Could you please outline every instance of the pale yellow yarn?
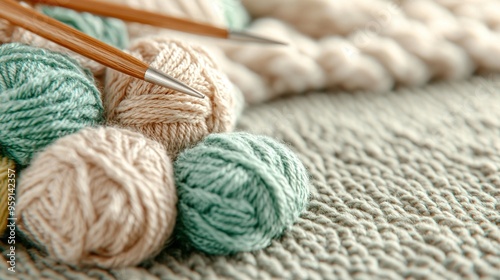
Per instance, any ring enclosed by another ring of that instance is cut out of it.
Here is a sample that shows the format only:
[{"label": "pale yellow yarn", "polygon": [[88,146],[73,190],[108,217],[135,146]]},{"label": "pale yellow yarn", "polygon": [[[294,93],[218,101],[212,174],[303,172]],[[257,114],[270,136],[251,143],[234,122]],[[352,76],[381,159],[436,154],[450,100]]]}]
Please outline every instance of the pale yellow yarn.
[{"label": "pale yellow yarn", "polygon": [[154,255],[161,249],[173,231],[176,218],[176,207],[177,197],[174,182],[172,164],[161,145],[137,133],[115,128],[88,128],[60,139],[36,156],[30,166],[23,171],[18,188],[18,205],[17,209],[19,229],[28,237],[47,251],[51,257],[63,262],[76,265],[88,265],[104,267],[118,267],[135,265]]},{"label": "pale yellow yarn", "polygon": [[104,66],[97,62],[74,52],[53,42],[48,40],[22,28],[11,24],[7,21],[0,19],[0,44],[15,42],[26,44],[35,47],[43,48],[66,54],[76,60],[82,67],[87,68],[97,77],[98,77],[104,74],[105,66]]},{"label": "pale yellow yarn", "polygon": [[[13,161],[5,157],[0,157],[0,236],[4,231],[7,224],[7,219],[9,215],[8,206],[8,200],[9,192],[8,188],[9,184],[9,174],[9,170],[15,170],[15,165]],[[17,176],[14,176],[12,179],[15,181]]]},{"label": "pale yellow yarn", "polygon": [[188,146],[193,145],[210,133],[225,132],[233,129],[241,107],[239,103],[238,92],[204,48],[181,41],[162,37],[138,39],[129,50],[131,54],[155,68],[161,70],[206,95],[204,99],[197,98],[127,76],[111,69],[107,70],[105,86],[104,104],[109,122],[133,129],[162,143],[167,150],[170,156],[175,157],[178,152]]}]

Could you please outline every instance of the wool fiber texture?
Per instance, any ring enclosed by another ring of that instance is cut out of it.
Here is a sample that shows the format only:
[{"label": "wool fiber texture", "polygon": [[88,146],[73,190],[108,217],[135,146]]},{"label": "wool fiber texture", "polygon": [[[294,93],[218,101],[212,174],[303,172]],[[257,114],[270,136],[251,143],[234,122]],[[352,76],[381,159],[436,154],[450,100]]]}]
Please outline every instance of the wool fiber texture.
[{"label": "wool fiber texture", "polygon": [[139,80],[113,70],[109,69],[106,77],[104,102],[109,122],[138,131],[151,138],[163,144],[170,156],[175,157],[178,152],[185,148],[195,144],[208,134],[213,133],[230,131],[234,128],[238,116],[243,108],[241,94],[218,67],[211,57],[204,48],[196,45],[191,45],[180,40],[160,36],[140,39],[136,41],[129,50],[131,54],[203,93],[206,97],[202,99]]},{"label": "wool fiber texture", "polygon": [[[34,9],[69,26],[97,39],[120,49],[128,47],[128,37],[127,28],[124,22],[118,19],[101,17],[87,13],[80,13],[73,10],[57,7],[52,7],[37,5]],[[0,19],[0,44],[17,42],[66,54],[70,56],[77,61],[82,67],[90,69],[94,75],[98,77],[104,74],[105,67],[102,65],[88,58],[74,52],[22,28],[15,26],[4,20]]]},{"label": "wool fiber texture", "polygon": [[[397,88],[422,86],[437,80],[463,80],[477,73],[500,72],[500,0],[486,0],[475,3],[469,1],[413,0],[388,1],[384,0],[242,0],[244,6],[253,19],[246,28],[248,32],[289,43],[287,47],[252,44],[241,44],[219,40],[204,40],[206,44],[214,47],[223,53],[219,58],[219,62],[229,77],[242,91],[248,103],[260,103],[286,95],[296,95],[318,90],[371,91],[382,92]],[[169,14],[168,6],[185,5],[183,15],[188,18],[229,26],[237,21],[220,15],[214,18],[214,14],[197,13],[195,17],[187,11],[204,9],[210,11],[206,6],[214,1],[154,0],[125,0],[129,4],[155,8],[159,11]],[[241,15],[242,22],[246,18],[239,5],[233,5],[232,16]]]},{"label": "wool fiber texture", "polygon": [[181,153],[175,163],[175,179],[179,194],[179,234],[196,248],[209,254],[228,254],[258,250],[267,247],[273,239],[278,237],[295,222],[306,206],[309,194],[309,180],[308,175],[302,163],[287,147],[268,137],[241,133],[211,134],[196,146]]},{"label": "wool fiber texture", "polygon": [[42,248],[55,260],[78,266],[119,267],[136,265],[159,252],[172,232],[175,224],[177,198],[171,161],[161,145],[137,133],[111,127],[89,128],[60,139],[37,156],[31,165],[23,171],[18,188],[18,226],[21,232]]},{"label": "wool fiber texture", "polygon": [[[420,87],[432,81],[465,79],[475,73],[498,71],[499,1],[421,0],[386,1],[380,0],[270,0],[244,0],[244,4],[253,18],[248,31],[288,42],[289,48],[232,44],[228,42],[203,41],[214,55],[215,62],[244,93],[248,103],[261,103],[283,96],[327,89],[328,91],[278,100],[249,108],[239,121],[239,130],[270,136],[286,143],[296,153],[311,175],[311,198],[308,208],[293,226],[264,249],[225,256],[208,256],[204,253],[170,248],[140,267],[82,270],[47,258],[45,252],[21,242],[17,245],[16,258],[19,264],[15,277],[30,279],[58,278],[105,279],[435,279],[497,279],[500,271],[500,144],[499,140],[500,122],[500,76],[476,78],[465,81],[437,82],[430,86]],[[213,14],[213,22],[226,22],[222,15],[188,5],[182,0],[133,0],[145,7],[185,5],[179,10]],[[9,245],[2,240],[0,244],[0,279],[13,278],[6,268]],[[197,7],[209,5],[207,0]]]},{"label": "wool fiber texture", "polygon": [[[106,279],[358,279],[375,280],[431,279],[440,280],[463,279],[497,279],[500,268],[499,256],[500,248],[500,142],[498,132],[500,128],[500,76],[489,78],[474,78],[469,81],[438,83],[423,88],[384,93],[317,93],[289,98],[252,107],[245,111],[238,127],[247,132],[266,135],[287,143],[298,156],[311,175],[311,196],[308,208],[292,227],[265,249],[228,256],[209,256],[196,250],[191,251],[169,248],[147,265],[109,270],[81,270],[57,263],[23,243],[17,244],[16,256],[19,264],[15,277],[30,279],[56,278]],[[9,244],[0,243],[0,278],[9,279],[6,260]]]},{"label": "wool fiber texture", "polygon": [[16,43],[0,45],[0,151],[23,166],[27,166],[34,155],[59,138],[77,131],[85,127],[99,125],[104,121],[103,113],[104,111],[99,91],[90,72],[83,70],[77,62],[62,54],[42,49]]},{"label": "wool fiber texture", "polygon": [[[222,27],[226,26],[226,20],[231,20],[236,24],[244,24],[248,15],[245,10],[234,15],[234,8],[242,8],[241,3],[232,4],[231,6],[223,0],[214,0],[210,1],[204,0],[148,0],[144,1],[138,0],[107,0],[105,1],[129,6],[134,8],[141,9],[172,16],[194,20],[216,26]],[[172,35],[170,30],[142,24],[128,22],[127,25],[130,37],[132,39],[157,35],[161,33]],[[227,14],[226,9],[231,9],[234,16],[231,19]],[[183,33],[176,32],[173,36],[177,36]]]}]

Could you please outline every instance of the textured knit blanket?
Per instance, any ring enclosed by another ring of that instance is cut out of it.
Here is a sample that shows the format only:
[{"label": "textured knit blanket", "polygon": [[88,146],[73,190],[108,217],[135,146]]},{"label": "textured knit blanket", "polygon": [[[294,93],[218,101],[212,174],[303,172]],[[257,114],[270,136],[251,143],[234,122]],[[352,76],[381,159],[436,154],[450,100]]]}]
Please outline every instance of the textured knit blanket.
[{"label": "textured knit blanket", "polygon": [[[176,16],[180,16],[236,29],[244,29],[252,33],[289,43],[287,47],[252,44],[227,43],[211,40],[202,42],[204,46],[210,46],[218,59],[218,63],[234,84],[241,89],[248,103],[261,103],[281,96],[301,94],[310,91],[334,90],[383,92],[394,88],[422,86],[436,80],[459,80],[468,78],[476,73],[500,72],[500,0],[241,0],[243,6],[237,6],[238,0],[107,0],[153,11],[160,11]],[[152,35],[174,36],[167,31],[142,25],[129,24],[130,38]],[[222,17],[212,8],[214,2],[224,2],[226,17]]]},{"label": "textured knit blanket", "polygon": [[154,260],[139,267],[106,271],[99,269],[79,270],[51,261],[41,252],[22,243],[16,243],[16,274],[7,272],[6,256],[8,245],[0,244],[0,279],[273,279],[500,279],[500,94],[500,77],[484,77],[460,82],[435,84],[419,89],[380,93],[317,93],[283,99],[249,108],[242,117],[239,129],[272,136],[285,142],[297,152],[309,170],[312,180],[312,198],[308,209],[294,227],[267,249],[225,257],[206,256],[198,252],[181,251],[174,247],[166,250]]}]

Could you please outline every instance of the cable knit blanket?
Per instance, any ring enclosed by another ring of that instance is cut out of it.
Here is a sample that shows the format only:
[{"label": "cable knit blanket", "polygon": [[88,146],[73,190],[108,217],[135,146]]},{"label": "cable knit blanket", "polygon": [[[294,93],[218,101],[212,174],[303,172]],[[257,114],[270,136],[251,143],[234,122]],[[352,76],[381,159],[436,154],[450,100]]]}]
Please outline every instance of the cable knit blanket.
[{"label": "cable knit blanket", "polygon": [[267,249],[228,257],[211,257],[195,252],[186,252],[171,247],[154,260],[140,267],[114,270],[78,270],[54,262],[35,249],[26,249],[25,244],[17,244],[17,273],[9,275],[5,257],[8,244],[0,244],[0,279],[278,279],[498,279],[500,275],[500,94],[500,77],[489,78],[476,78],[466,82],[442,83],[415,90],[404,90],[387,93],[318,93],[284,99],[250,108],[243,114],[239,129],[272,136],[289,144],[299,155],[311,174],[313,184],[311,205],[295,226]]},{"label": "cable knit blanket", "polygon": [[[170,14],[207,22],[216,25],[228,25],[236,29],[245,28],[251,32],[289,43],[289,47],[275,47],[227,43],[219,41],[209,42],[228,76],[245,94],[248,103],[259,103],[285,95],[299,94],[310,91],[327,89],[332,90],[342,89],[349,91],[367,90],[381,92],[400,87],[422,86],[434,80],[450,80],[465,79],[475,73],[500,71],[500,1],[496,0],[280,0],[242,0],[243,5],[253,18],[247,27],[241,11],[236,6],[231,12],[235,14],[229,23],[209,6],[212,1],[198,0],[183,1],[179,0],[107,0],[156,11],[166,11]],[[155,28],[130,24],[132,37],[162,32]]]}]

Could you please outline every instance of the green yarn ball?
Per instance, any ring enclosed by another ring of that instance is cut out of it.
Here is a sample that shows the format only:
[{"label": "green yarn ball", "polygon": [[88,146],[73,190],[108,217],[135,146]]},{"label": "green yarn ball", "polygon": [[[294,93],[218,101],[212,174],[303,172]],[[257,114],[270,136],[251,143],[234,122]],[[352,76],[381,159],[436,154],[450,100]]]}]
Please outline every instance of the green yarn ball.
[{"label": "green yarn ball", "polygon": [[286,228],[292,225],[306,207],[309,194],[309,179],[305,168],[295,154],[283,145],[270,138],[240,132],[238,133],[214,134],[208,136],[196,146],[181,153],[176,160],[174,167],[179,200],[178,205],[178,231],[181,237],[187,240],[194,248],[209,254],[230,254],[261,249],[269,245],[272,239],[280,236]]},{"label": "green yarn ball", "polygon": [[118,48],[123,49],[128,46],[128,37],[127,28],[124,22],[118,19],[101,17],[88,13],[82,13],[69,9],[58,7],[41,6],[41,10],[45,15],[49,16],[97,39]]},{"label": "green yarn ball", "polygon": [[0,45],[0,152],[22,165],[28,165],[34,154],[61,137],[75,132],[85,127],[100,124],[103,120],[103,107],[99,92],[90,73],[81,69],[76,62],[64,55],[57,53],[16,43]]},{"label": "green yarn ball", "polygon": [[218,3],[223,11],[225,20],[227,25],[230,29],[237,30],[242,30],[246,28],[250,22],[251,19],[249,14],[243,5],[240,0],[219,0]]}]

